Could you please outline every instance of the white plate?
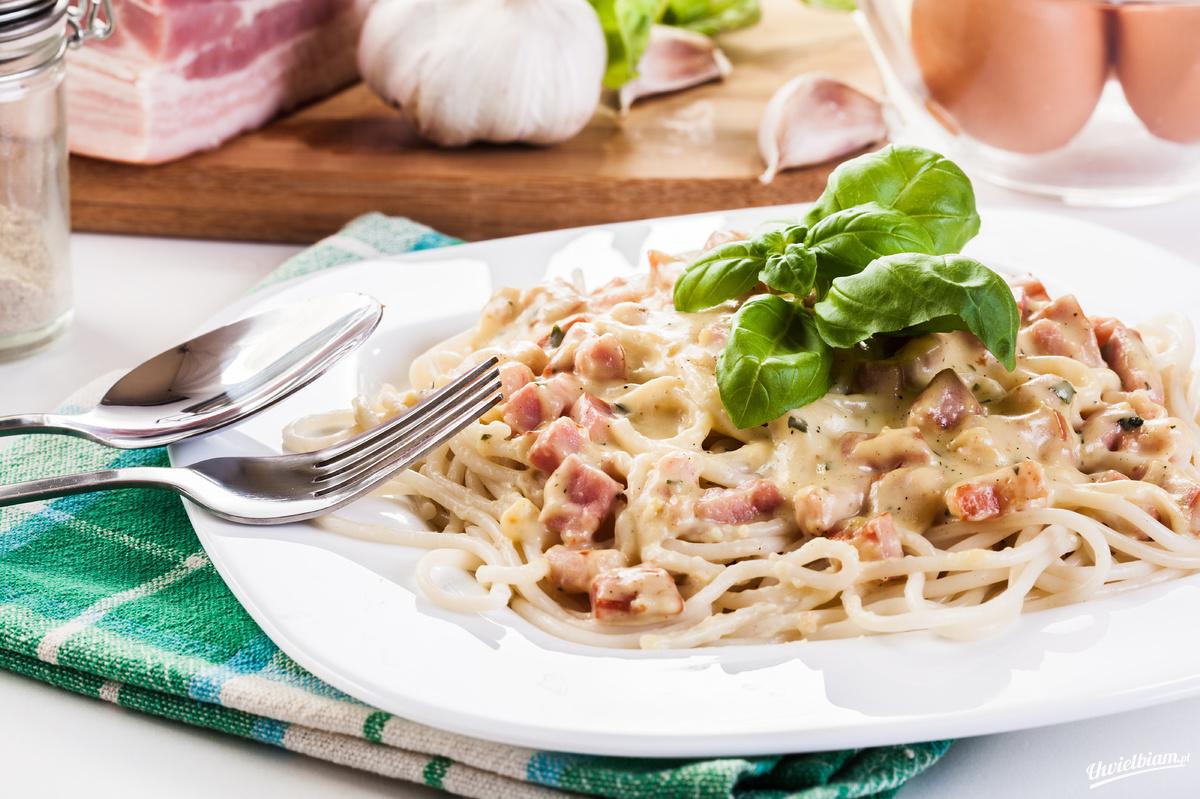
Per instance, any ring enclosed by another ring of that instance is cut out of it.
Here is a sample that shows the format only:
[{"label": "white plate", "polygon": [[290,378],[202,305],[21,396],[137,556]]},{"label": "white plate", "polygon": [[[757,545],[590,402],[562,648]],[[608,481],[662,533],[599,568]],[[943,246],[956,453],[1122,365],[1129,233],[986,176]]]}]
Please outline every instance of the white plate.
[{"label": "white plate", "polygon": [[[999,638],[972,643],[950,642],[922,633],[844,640],[654,654],[590,648],[552,639],[507,610],[480,617],[437,609],[416,592],[412,574],[419,551],[349,540],[302,523],[271,528],[235,526],[188,506],[191,520],[218,570],[252,616],[286,653],[325,681],[356,698],[401,716],[461,734],[542,749],[626,756],[719,756],[856,747],[996,732],[1111,713],[1200,693],[1200,579],[1187,578],[1101,601],[1027,615]],[[392,261],[367,262],[317,274],[247,298],[213,324],[285,301],[353,288],[377,296],[388,308],[374,340],[307,390],[239,427],[173,447],[172,459],[182,465],[206,457],[278,452],[281,428],[296,416],[346,406],[359,387],[404,376],[412,355],[471,322],[494,286],[534,284],[550,271],[610,275],[631,269],[648,247],[670,250],[698,247],[712,228],[728,225],[749,228],[764,220],[798,215],[800,208],[770,208],[554,232],[412,254]],[[968,252],[997,267],[1038,273],[1053,289],[1074,291],[1090,314],[1117,314],[1134,323],[1170,309],[1197,315],[1200,270],[1163,250],[1107,230],[1049,216],[993,211]]]}]

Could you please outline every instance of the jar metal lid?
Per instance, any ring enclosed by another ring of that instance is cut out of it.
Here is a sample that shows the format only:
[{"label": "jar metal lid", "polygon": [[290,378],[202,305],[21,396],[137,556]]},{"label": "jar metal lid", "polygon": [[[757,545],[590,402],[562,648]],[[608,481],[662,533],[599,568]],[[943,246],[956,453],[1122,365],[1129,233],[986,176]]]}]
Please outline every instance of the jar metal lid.
[{"label": "jar metal lid", "polygon": [[29,37],[35,37],[39,34],[60,25],[67,13],[69,0],[0,0],[0,61],[11,56],[5,51],[11,49],[8,44],[19,45],[19,40]]}]

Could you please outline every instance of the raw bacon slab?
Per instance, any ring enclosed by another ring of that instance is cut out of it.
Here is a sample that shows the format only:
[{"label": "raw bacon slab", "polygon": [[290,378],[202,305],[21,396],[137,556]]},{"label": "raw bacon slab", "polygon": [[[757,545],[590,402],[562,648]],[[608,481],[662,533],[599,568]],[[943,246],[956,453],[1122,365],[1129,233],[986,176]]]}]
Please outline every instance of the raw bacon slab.
[{"label": "raw bacon slab", "polygon": [[67,83],[71,150],[79,154],[134,163],[160,163],[216,146],[239,133],[260,126],[281,111],[330,92],[352,81],[356,75],[355,54],[358,33],[368,0],[114,0],[117,29],[111,39],[70,53]]}]

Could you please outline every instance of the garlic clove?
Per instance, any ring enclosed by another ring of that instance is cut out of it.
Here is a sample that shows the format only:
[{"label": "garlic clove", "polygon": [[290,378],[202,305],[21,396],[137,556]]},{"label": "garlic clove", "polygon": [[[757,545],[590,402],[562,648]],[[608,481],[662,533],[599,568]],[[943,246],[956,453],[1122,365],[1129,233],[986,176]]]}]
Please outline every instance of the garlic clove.
[{"label": "garlic clove", "polygon": [[876,99],[823,73],[805,73],[784,84],[770,99],[760,123],[758,138],[759,150],[766,167],[759,180],[765,184],[771,182],[779,171],[819,164],[856,151],[886,138],[887,132],[882,106]]},{"label": "garlic clove", "polygon": [[724,79],[733,70],[729,60],[709,37],[687,30],[669,26],[655,25],[651,30],[649,43],[638,63],[638,75],[618,90],[620,113],[625,114],[634,102],[644,97],[678,91],[712,81]]}]

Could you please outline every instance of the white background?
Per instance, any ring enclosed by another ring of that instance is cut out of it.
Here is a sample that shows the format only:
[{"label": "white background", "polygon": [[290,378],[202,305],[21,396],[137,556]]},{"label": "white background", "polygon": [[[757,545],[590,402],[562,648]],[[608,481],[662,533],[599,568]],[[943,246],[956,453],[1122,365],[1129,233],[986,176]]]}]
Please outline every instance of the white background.
[{"label": "white background", "polygon": [[[275,795],[294,797],[432,797],[438,793],[314,761],[270,747],[153,718],[0,672],[0,775],[10,796],[173,797]],[[73,242],[78,316],[70,332],[48,350],[19,362],[0,364],[0,413],[46,411],[86,382],[106,372],[131,365],[178,342],[297,249],[283,246],[76,235]],[[903,799],[970,795],[975,798],[1092,796],[1103,799],[1153,795],[1167,797],[1191,795],[1200,784],[1200,703],[1198,699],[1121,715],[1036,730],[959,741],[941,762],[904,790]],[[1117,211],[1076,211],[981,186],[981,206],[1043,208],[1140,236],[1200,264],[1200,198],[1155,208]],[[1087,765],[1148,752],[1178,752],[1197,761],[1187,767],[1148,773],[1089,790]],[[1099,280],[1120,280],[1139,291],[1136,263],[1125,274],[1097,275]]]}]

